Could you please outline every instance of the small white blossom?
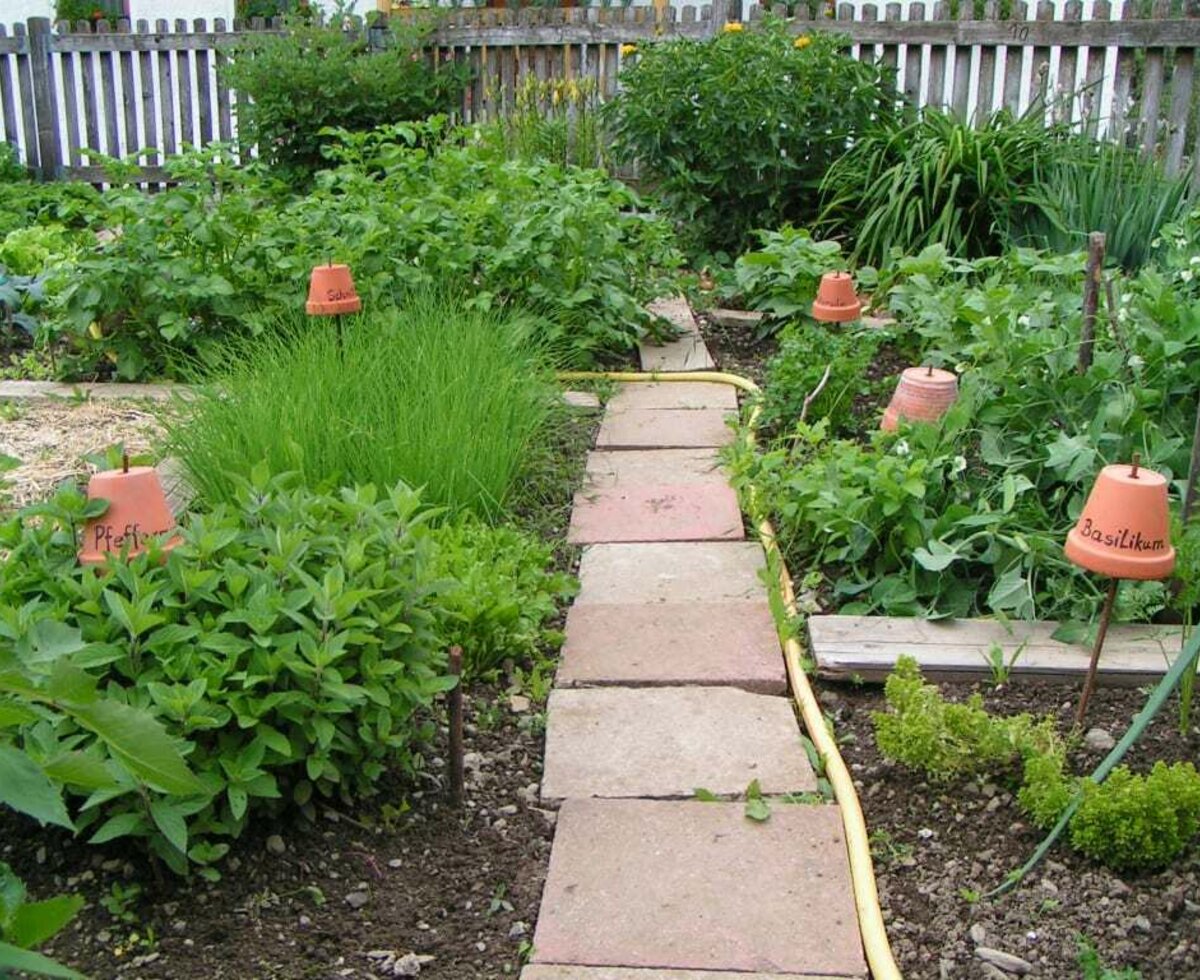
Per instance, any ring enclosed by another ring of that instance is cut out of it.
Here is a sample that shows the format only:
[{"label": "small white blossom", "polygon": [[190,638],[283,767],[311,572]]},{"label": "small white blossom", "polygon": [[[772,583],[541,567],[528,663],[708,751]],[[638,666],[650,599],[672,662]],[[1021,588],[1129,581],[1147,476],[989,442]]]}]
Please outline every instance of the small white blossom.
[{"label": "small white blossom", "polygon": [[909,455],[910,451],[910,448],[906,440],[902,439],[896,443],[894,448],[897,455],[903,457]]},{"label": "small white blossom", "polygon": [[958,454],[954,459],[951,472],[951,475],[955,475],[964,471],[967,467],[967,462],[964,456]]}]

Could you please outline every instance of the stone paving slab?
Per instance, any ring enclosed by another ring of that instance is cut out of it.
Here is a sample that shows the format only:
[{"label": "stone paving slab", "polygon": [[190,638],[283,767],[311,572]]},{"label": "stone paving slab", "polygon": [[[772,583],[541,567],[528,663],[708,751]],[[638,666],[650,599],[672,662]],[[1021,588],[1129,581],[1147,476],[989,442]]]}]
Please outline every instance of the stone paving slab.
[{"label": "stone paving slab", "polygon": [[574,543],[739,540],[744,538],[743,523],[736,495],[728,485],[694,484],[645,485],[579,492],[575,496],[567,542]]},{"label": "stone paving slab", "polygon": [[70,399],[81,397],[99,400],[142,399],[161,401],[168,400],[178,394],[186,397],[189,393],[188,386],[174,384],[99,382],[64,383],[39,381],[7,380],[0,382],[0,398],[11,399]]},{"label": "stone paving slab", "polygon": [[766,566],[760,545],[748,542],[665,542],[632,544],[597,544],[584,549],[580,566],[581,591],[574,604],[620,603],[649,604],[669,602],[696,602],[761,601],[764,591],[758,572]]},{"label": "stone paving slab", "polygon": [[736,434],[726,421],[733,414],[713,409],[680,410],[662,409],[633,409],[614,411],[605,411],[595,446],[599,449],[697,448],[724,446],[733,442]]},{"label": "stone paving slab", "polygon": [[763,321],[765,314],[760,311],[751,311],[720,308],[711,308],[707,313],[710,320],[716,325],[728,328],[739,329],[746,329],[757,328]]},{"label": "stone paving slab", "polygon": [[732,385],[706,382],[649,382],[647,383],[624,383],[608,403],[609,410],[623,411],[631,409],[718,409],[734,411],[738,408],[737,391]]},{"label": "stone paving slab", "polygon": [[601,451],[589,453],[586,462],[587,488],[600,490],[649,484],[698,484],[727,485],[727,479],[720,462],[717,450],[710,448],[622,451]]},{"label": "stone paving slab", "polygon": [[710,370],[716,368],[716,362],[711,356],[700,334],[696,333],[688,333],[660,345],[639,343],[639,357],[642,371],[669,372],[684,372]]},{"label": "stone paving slab", "polygon": [[550,692],[541,797],[548,802],[587,797],[692,798],[699,787],[723,797],[738,797],[755,778],[766,795],[815,791],[816,780],[799,737],[799,730],[790,699],[754,694],[728,687],[669,687],[635,688],[605,687],[573,690],[557,689]]},{"label": "stone paving slab", "polygon": [[563,401],[570,407],[585,410],[598,410],[601,406],[599,397],[591,392],[568,390],[562,394]]},{"label": "stone paving slab", "polygon": [[534,941],[534,964],[593,966],[864,977],[866,969],[858,932],[840,816],[836,807],[773,804],[769,820],[760,823],[745,819],[742,803],[571,799],[560,810]]},{"label": "stone paving slab", "polygon": [[[616,967],[596,967],[533,965],[525,968],[520,975],[520,980],[795,980],[796,974],[730,972],[726,971],[656,970]],[[806,980],[841,980],[827,976],[820,977],[805,973]]]},{"label": "stone paving slab", "polygon": [[576,605],[569,610],[556,684],[563,687],[618,685],[634,686],[691,685],[728,686],[763,694],[781,695],[787,692],[786,672],[773,619],[766,598],[756,602],[698,604],[692,602],[649,605]]}]

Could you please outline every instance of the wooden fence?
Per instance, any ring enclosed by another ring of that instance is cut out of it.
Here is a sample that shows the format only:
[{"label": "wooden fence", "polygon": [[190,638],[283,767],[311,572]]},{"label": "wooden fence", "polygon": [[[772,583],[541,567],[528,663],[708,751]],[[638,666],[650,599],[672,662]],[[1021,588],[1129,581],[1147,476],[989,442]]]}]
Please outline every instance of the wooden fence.
[{"label": "wooden fence", "polygon": [[[1051,3],[1015,3],[1010,18],[1000,18],[997,0],[990,0],[977,20],[966,1],[955,19],[947,3],[839,6],[835,16],[814,17],[801,8],[789,23],[794,32],[834,31],[849,36],[851,57],[881,60],[895,70],[897,88],[913,103],[942,105],[975,117],[1005,105],[1017,113],[1044,102],[1047,119],[1069,120],[1085,131],[1121,140],[1161,159],[1170,173],[1189,169],[1200,187],[1200,127],[1197,123],[1196,49],[1200,46],[1200,3],[1190,0],[1184,12],[1173,15],[1167,0],[1156,0],[1150,17],[1137,17],[1131,3],[1118,12],[1105,0],[1097,0],[1087,21],[1078,0],[1070,0],[1057,21]],[[4,137],[41,176],[99,180],[90,150],[118,157],[145,150],[146,180],[162,179],[158,154],[236,137],[237,95],[225,86],[220,68],[249,31],[279,29],[272,23],[184,23],[67,25],[36,18],[7,32],[0,24],[0,117]],[[644,45],[671,38],[704,39],[722,30],[728,19],[727,0],[703,7],[463,8],[393,14],[401,18],[437,17],[427,52],[433,63],[464,62],[473,74],[460,114],[465,122],[494,119],[507,110],[525,80],[591,79],[600,99],[615,93],[626,45]],[[764,15],[760,6],[745,11],[752,24]]]}]

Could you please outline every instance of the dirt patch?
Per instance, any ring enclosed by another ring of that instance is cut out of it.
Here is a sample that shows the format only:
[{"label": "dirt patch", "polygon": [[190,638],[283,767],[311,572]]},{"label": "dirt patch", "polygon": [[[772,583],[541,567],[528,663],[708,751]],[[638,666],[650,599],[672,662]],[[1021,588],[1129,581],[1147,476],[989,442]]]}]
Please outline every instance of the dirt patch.
[{"label": "dirt patch", "polygon": [[[37,899],[67,891],[83,894],[88,904],[74,924],[44,950],[94,977],[183,978],[377,978],[398,976],[398,962],[421,962],[420,977],[451,979],[515,977],[532,938],[553,832],[554,813],[537,807],[545,720],[539,706],[514,714],[504,691],[478,687],[467,700],[467,796],[462,810],[449,807],[444,791],[446,769],[440,755],[432,755],[425,787],[385,785],[373,805],[351,815],[324,811],[316,824],[261,825],[239,841],[223,865],[224,878],[216,884],[155,877],[150,868],[116,847],[94,849],[0,809],[0,858],[14,866]],[[132,888],[136,897],[120,902]]]},{"label": "dirt patch", "polygon": [[[1060,844],[1018,889],[994,901],[980,897],[1028,859],[1044,835],[1027,823],[1012,797],[1015,787],[996,778],[936,784],[883,758],[876,749],[870,714],[886,706],[880,689],[829,685],[821,693],[862,800],[873,845],[881,899],[891,942],[906,980],[1002,978],[1008,975],[988,968],[976,951],[981,946],[1013,954],[1033,965],[1033,977],[1078,978],[1077,936],[1087,935],[1109,967],[1136,967],[1147,980],[1190,980],[1200,975],[1200,846],[1195,845],[1168,871],[1119,876]],[[979,686],[941,685],[944,695],[959,701],[979,689],[989,710],[1003,715],[1027,711],[1055,716],[1064,735],[1070,730],[1077,694],[1074,687],[1053,685]],[[1176,702],[1170,702],[1126,759],[1133,770],[1147,770],[1155,760],[1196,760],[1200,755],[1200,729],[1194,723],[1188,737],[1178,735]],[[1119,738],[1145,700],[1144,692],[1104,689],[1094,698],[1088,722]],[[1071,757],[1073,772],[1090,773],[1104,754],[1081,747]]]},{"label": "dirt patch", "polygon": [[154,415],[143,404],[131,402],[95,401],[72,402],[33,400],[0,401],[0,453],[21,460],[20,465],[2,476],[9,485],[6,492],[11,506],[20,507],[46,498],[63,482],[79,479],[97,468],[87,457],[101,455],[109,447],[121,444],[133,455],[147,452],[160,431]]},{"label": "dirt patch", "polygon": [[759,326],[721,326],[707,312],[698,312],[696,316],[703,339],[719,370],[739,375],[761,385],[764,381],[767,363],[777,352],[778,346],[773,336],[758,337]]}]

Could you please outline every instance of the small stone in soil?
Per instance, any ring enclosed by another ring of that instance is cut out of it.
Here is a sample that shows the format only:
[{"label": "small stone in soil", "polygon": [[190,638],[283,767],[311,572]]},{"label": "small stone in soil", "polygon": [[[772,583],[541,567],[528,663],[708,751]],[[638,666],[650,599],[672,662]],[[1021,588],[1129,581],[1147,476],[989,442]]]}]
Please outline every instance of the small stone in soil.
[{"label": "small stone in soil", "polygon": [[353,891],[346,894],[344,901],[354,909],[360,909],[369,903],[369,894],[363,891]]},{"label": "small stone in soil", "polygon": [[1032,964],[1022,958],[1010,953],[984,946],[978,946],[975,951],[977,957],[1007,973],[1019,975],[1029,974],[1033,968]]},{"label": "small stone in soil", "polygon": [[286,850],[286,845],[282,837],[277,834],[272,834],[266,840],[265,845],[268,852],[277,856],[284,854]]},{"label": "small stone in soil", "polygon": [[1114,737],[1104,729],[1096,727],[1089,730],[1084,737],[1084,742],[1088,749],[1095,752],[1109,752],[1116,744]]}]

